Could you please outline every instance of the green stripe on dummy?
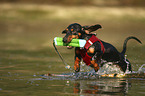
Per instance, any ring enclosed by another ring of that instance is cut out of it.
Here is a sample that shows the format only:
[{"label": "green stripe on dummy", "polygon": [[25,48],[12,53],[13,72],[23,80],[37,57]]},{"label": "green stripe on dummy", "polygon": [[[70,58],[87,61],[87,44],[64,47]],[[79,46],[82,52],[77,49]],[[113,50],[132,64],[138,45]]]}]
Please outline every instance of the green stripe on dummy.
[{"label": "green stripe on dummy", "polygon": [[63,42],[63,38],[61,37],[55,37],[54,39],[55,45],[60,46],[67,46],[80,47],[84,47],[86,43],[86,40],[82,39],[71,39],[73,40],[69,43],[65,43]]}]

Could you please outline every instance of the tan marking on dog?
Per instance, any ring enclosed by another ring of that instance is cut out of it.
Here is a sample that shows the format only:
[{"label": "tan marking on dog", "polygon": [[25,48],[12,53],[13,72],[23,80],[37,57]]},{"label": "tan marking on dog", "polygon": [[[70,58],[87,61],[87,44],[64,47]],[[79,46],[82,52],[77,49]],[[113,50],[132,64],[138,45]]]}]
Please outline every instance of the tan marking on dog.
[{"label": "tan marking on dog", "polygon": [[80,60],[77,56],[75,62],[74,66],[74,70],[77,70],[79,68],[80,70]]},{"label": "tan marking on dog", "polygon": [[80,37],[77,35],[72,35],[72,38],[78,39]]},{"label": "tan marking on dog", "polygon": [[95,50],[94,48],[90,47],[87,51],[88,53],[92,53],[93,54]]},{"label": "tan marking on dog", "polygon": [[96,63],[96,60],[92,60],[91,63],[93,66],[96,73],[99,69],[99,65]]}]

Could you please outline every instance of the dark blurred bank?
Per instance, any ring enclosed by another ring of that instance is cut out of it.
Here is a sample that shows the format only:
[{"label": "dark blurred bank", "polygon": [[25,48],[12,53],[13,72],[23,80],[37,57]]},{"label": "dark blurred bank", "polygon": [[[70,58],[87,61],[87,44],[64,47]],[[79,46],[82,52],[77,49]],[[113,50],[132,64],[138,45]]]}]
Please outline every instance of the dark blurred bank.
[{"label": "dark blurred bank", "polygon": [[29,3],[33,4],[31,3],[36,4],[46,4],[61,5],[79,5],[77,6],[83,5],[98,6],[144,6],[145,4],[145,0],[107,0],[109,1],[105,0],[0,0],[1,3],[7,3],[5,2],[12,3],[25,3],[29,4],[27,3],[31,4]]}]

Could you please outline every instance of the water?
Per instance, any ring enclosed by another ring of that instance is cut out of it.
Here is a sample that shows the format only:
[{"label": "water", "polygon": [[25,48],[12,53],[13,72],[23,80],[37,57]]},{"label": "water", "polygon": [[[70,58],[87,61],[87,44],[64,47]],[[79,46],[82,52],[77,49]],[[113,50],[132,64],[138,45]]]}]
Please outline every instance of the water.
[{"label": "water", "polygon": [[[9,71],[7,75],[1,75],[0,78],[0,96],[144,96],[145,94],[145,77],[129,77],[120,78],[114,77],[101,77],[99,73],[95,73],[92,71],[88,71],[90,72],[81,72],[76,74],[72,73],[56,74],[52,74],[53,76],[39,76],[34,74],[33,76],[24,75],[26,74],[16,73],[14,74],[10,72]],[[144,76],[145,72],[144,68],[145,66],[145,64],[141,66],[138,71],[131,73],[127,73],[130,74],[135,74],[133,73],[143,74],[143,76]]]},{"label": "water", "polygon": [[36,77],[29,77],[29,79],[2,79],[0,80],[0,84],[4,84],[0,86],[0,96],[99,96],[97,95],[102,96],[144,96],[145,94],[144,90],[145,88],[145,79],[143,78],[104,78],[89,80],[71,80],[73,79],[66,80],[58,79],[52,80],[54,79],[45,79],[40,77],[34,76]]}]

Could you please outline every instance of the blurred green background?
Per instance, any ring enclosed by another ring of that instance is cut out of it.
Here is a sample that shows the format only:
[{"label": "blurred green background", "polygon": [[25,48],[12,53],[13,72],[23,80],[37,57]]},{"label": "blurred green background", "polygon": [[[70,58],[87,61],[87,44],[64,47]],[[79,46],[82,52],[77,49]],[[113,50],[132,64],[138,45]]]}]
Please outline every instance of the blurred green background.
[{"label": "blurred green background", "polygon": [[[0,0],[0,72],[2,76],[8,74],[22,73],[24,75],[31,75],[38,74],[38,75],[50,72],[51,73],[58,73],[69,72],[69,70],[65,69],[62,62],[56,53],[52,45],[53,39],[55,37],[60,37],[65,36],[60,33],[70,24],[73,23],[79,23],[82,25],[86,25],[101,24],[103,28],[97,31],[97,37],[104,41],[108,42],[112,44],[120,51],[122,51],[123,43],[125,39],[129,36],[135,36],[141,40],[143,44],[142,45],[133,40],[128,41],[127,51],[126,53],[128,58],[132,64],[133,70],[137,70],[145,62],[144,57],[145,49],[144,51],[145,46],[144,41],[145,43],[145,10],[144,3],[145,5],[145,0],[109,0],[109,2],[106,0]],[[73,68],[74,58],[74,50],[69,50],[64,47],[58,47],[58,49],[68,64],[70,64]]]}]

